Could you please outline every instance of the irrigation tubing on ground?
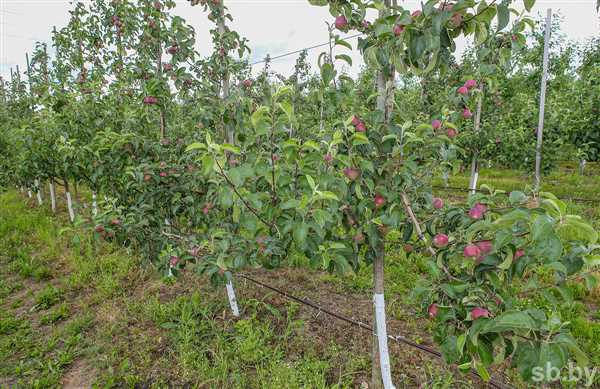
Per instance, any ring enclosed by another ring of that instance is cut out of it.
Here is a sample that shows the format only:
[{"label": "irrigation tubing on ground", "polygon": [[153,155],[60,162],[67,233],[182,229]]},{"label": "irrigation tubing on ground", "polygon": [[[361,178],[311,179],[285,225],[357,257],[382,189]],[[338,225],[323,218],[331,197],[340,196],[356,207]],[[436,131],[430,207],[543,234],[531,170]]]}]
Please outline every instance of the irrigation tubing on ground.
[{"label": "irrigation tubing on ground", "polygon": [[[235,276],[249,281],[257,285],[270,290],[285,297],[290,300],[324,313],[337,319],[356,326],[373,334],[373,328],[369,325],[324,308],[313,302],[290,294],[275,287],[252,278],[244,274],[236,274]],[[404,344],[420,350],[433,356],[439,359],[442,359],[442,354],[438,351],[434,349],[417,343],[400,335],[396,336],[388,335],[388,338],[398,343]],[[486,383],[497,389],[511,388],[502,383],[499,383],[492,379]],[[471,371],[472,374],[482,380],[484,379],[475,371]]]},{"label": "irrigation tubing on ground", "polygon": [[[469,189],[457,187],[447,186],[432,186],[432,189],[437,189],[441,190],[454,191],[469,192],[474,191],[482,193],[489,193],[489,190],[477,189]],[[600,202],[600,198],[598,199],[577,198],[573,197],[556,197],[561,200],[566,200],[576,202],[581,202],[598,203]],[[505,190],[507,196],[511,193]],[[498,190],[504,190],[500,189],[496,188]]]}]

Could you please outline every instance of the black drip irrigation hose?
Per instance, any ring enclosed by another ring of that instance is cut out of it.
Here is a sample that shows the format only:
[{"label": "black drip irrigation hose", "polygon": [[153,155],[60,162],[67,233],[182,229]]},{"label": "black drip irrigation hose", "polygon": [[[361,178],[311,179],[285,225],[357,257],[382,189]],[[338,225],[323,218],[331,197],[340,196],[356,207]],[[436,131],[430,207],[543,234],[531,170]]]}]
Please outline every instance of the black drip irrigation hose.
[{"label": "black drip irrigation hose", "polygon": [[[301,304],[345,322],[358,327],[375,335],[372,327],[366,324],[322,307],[317,304],[305,299],[297,297],[270,285],[254,279],[244,274],[236,274],[235,276],[249,281],[257,285],[270,290],[285,297],[290,300]],[[400,335],[396,336],[388,335],[388,338],[398,343],[404,344],[414,348],[418,349],[439,359],[442,359],[442,354],[438,351],[434,349],[417,343]],[[497,389],[511,388],[492,379],[486,383]],[[481,376],[476,371],[472,370],[471,374],[485,382]],[[503,374],[504,378],[507,377]]]},{"label": "black drip irrigation hose", "polygon": [[[432,186],[432,189],[451,191],[471,192],[473,191],[481,193],[489,193],[489,190],[477,189],[468,189],[457,187],[447,186]],[[600,198],[598,199],[577,198],[573,197],[558,197],[557,195],[557,199],[577,202],[600,203]],[[505,191],[504,189],[506,195],[509,196],[511,191]],[[496,189],[499,190],[504,190],[502,189]]]}]

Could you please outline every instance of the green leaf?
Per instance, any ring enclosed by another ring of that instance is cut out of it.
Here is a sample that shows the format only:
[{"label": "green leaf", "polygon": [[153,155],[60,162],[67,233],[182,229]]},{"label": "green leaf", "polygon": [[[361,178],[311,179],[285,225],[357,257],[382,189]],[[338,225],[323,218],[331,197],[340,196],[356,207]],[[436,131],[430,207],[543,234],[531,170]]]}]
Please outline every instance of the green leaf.
[{"label": "green leaf", "polygon": [[223,144],[219,147],[221,147],[221,149],[237,155],[241,154],[240,153],[240,148],[236,146],[229,144]]},{"label": "green leaf", "polygon": [[560,344],[566,347],[577,362],[577,364],[583,367],[587,366],[589,363],[589,359],[585,353],[580,349],[577,343],[573,337],[569,334],[565,333],[560,333],[553,338],[553,342]]},{"label": "green leaf", "polygon": [[523,312],[517,311],[507,311],[488,322],[481,331],[481,333],[494,333],[519,330],[533,330],[537,329],[537,325],[529,315]]},{"label": "green leaf", "polygon": [[300,201],[296,199],[289,199],[280,205],[280,208],[283,210],[298,208],[300,204]]},{"label": "green leaf", "polygon": [[523,204],[527,201],[527,197],[524,192],[518,191],[513,191],[510,193],[509,200],[510,204],[514,206]]},{"label": "green leaf", "polygon": [[338,196],[334,193],[329,191],[325,191],[321,192],[322,191],[317,191],[316,196],[316,200],[330,200],[339,201],[339,200]]},{"label": "green leaf", "polygon": [[532,10],[532,9],[535,3],[535,0],[524,0],[524,6],[528,13],[529,12]]},{"label": "green leaf", "polygon": [[530,382],[533,373],[533,369],[538,365],[540,353],[540,349],[539,344],[536,344],[528,342],[519,342],[517,346],[515,353],[512,360],[512,367],[516,367],[523,379]]},{"label": "green leaf", "polygon": [[513,255],[512,251],[508,251],[506,255],[506,259],[500,264],[498,266],[499,269],[505,270],[509,269],[513,262]]},{"label": "green leaf", "polygon": [[353,143],[353,145],[360,145],[369,144],[369,141],[365,134],[363,133],[356,132],[352,137]]},{"label": "green leaf", "polygon": [[196,142],[195,142],[191,144],[186,148],[185,152],[187,152],[200,149],[201,150],[206,150],[206,145],[202,143]]},{"label": "green leaf", "polygon": [[316,185],[314,180],[310,175],[306,175],[306,178],[309,185],[313,191],[316,189]]},{"label": "green leaf", "polygon": [[269,108],[265,106],[261,106],[251,115],[251,122],[256,131],[256,135],[263,135],[268,133],[269,124],[268,122]]},{"label": "green leaf", "polygon": [[293,233],[293,238],[295,242],[298,246],[302,248],[305,246],[306,240],[308,233],[308,225],[307,225],[303,223],[299,223],[295,225]]},{"label": "green leaf", "polygon": [[475,362],[475,368],[478,373],[485,382],[488,382],[491,378],[489,373],[483,364],[479,362]]},{"label": "green leaf", "polygon": [[580,217],[572,215],[567,215],[558,226],[557,231],[558,236],[567,241],[582,241],[588,244],[595,244],[598,240],[598,232],[590,225],[582,220]]},{"label": "green leaf", "polygon": [[320,147],[318,143],[314,141],[310,140],[308,140],[302,145],[302,149],[311,149],[315,151],[320,151]]},{"label": "green leaf", "polygon": [[349,49],[350,50],[352,50],[352,45],[346,41],[338,38],[336,36],[335,45],[339,45]]},{"label": "green leaf", "polygon": [[336,72],[332,64],[328,63],[326,63],[322,65],[321,70],[321,77],[324,85],[329,85],[334,78],[336,74]]},{"label": "green leaf", "polygon": [[503,3],[497,5],[498,19],[498,23],[497,30],[500,31],[502,30],[508,25],[510,16],[510,11],[507,4]]},{"label": "green leaf", "polygon": [[448,336],[441,345],[440,348],[444,359],[448,364],[452,364],[459,360],[460,356],[457,346],[457,336]]},{"label": "green leaf", "polygon": [[278,103],[279,108],[285,113],[287,117],[289,122],[292,122],[294,117],[293,108],[290,102],[285,101],[283,102]]},{"label": "green leaf", "polygon": [[341,55],[336,55],[335,59],[336,58],[338,60],[342,60],[349,64],[351,67],[352,65],[352,60],[350,56],[343,54],[339,54]]}]

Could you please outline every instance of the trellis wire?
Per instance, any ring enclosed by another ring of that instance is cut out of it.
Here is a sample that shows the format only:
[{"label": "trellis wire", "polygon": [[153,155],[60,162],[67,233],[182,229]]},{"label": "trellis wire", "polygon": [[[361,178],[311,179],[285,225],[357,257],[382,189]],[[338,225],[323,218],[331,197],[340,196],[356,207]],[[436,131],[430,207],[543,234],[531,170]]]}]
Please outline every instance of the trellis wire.
[{"label": "trellis wire", "polygon": [[[250,66],[252,66],[263,63],[286,57],[292,55],[317,48],[322,47],[329,45],[329,42],[320,44],[293,51],[272,57],[269,56],[268,59],[265,59],[251,63]],[[360,33],[352,35],[339,39],[343,41],[352,39],[363,35],[363,33]]]},{"label": "trellis wire", "polygon": [[[447,186],[449,187],[443,186],[432,186],[432,189],[445,190],[450,191],[454,191],[469,192],[473,191],[481,193],[489,193],[489,190],[477,189],[468,189],[457,187]],[[600,199],[575,198],[577,197],[557,197],[558,199],[576,202],[600,203]],[[505,195],[509,196],[511,192],[505,191]],[[502,188],[498,190],[503,190]]]}]

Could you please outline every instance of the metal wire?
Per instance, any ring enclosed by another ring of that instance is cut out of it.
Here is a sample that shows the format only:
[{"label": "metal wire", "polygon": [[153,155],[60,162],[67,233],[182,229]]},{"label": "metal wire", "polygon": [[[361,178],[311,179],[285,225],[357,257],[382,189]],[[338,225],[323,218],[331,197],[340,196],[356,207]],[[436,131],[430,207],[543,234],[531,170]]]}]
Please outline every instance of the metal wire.
[{"label": "metal wire", "polygon": [[[329,45],[331,43],[327,42],[325,43],[316,45],[297,50],[279,55],[272,57],[268,57],[268,59],[265,59],[251,63],[250,66],[252,66],[263,63],[268,62],[288,56],[300,53],[302,52]],[[360,33],[339,39],[344,41],[355,38],[359,36],[363,35],[363,33]]]},{"label": "metal wire", "polygon": [[[476,189],[470,189],[455,187],[447,186],[449,187],[443,186],[432,186],[433,189],[445,190],[450,191],[454,191],[469,192],[474,191],[482,193],[488,193],[488,190]],[[556,197],[561,200],[566,200],[576,202],[585,202],[596,203],[600,202],[600,198],[598,199],[577,198],[573,197]],[[509,191],[505,191],[507,196],[510,195]],[[504,190],[497,188],[495,189]]]}]

